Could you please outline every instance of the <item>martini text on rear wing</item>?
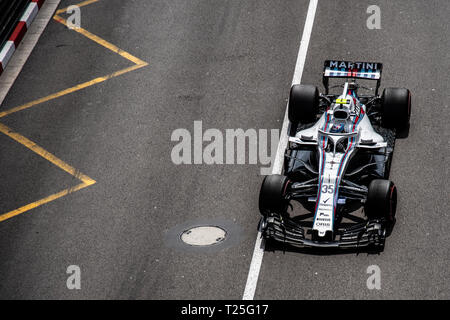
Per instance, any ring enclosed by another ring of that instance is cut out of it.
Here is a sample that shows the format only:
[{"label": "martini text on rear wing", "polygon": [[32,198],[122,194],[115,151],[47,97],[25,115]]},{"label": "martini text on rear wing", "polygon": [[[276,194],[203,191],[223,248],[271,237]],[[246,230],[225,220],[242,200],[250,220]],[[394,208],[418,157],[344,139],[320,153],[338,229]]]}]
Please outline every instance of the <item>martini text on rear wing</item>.
[{"label": "martini text on rear wing", "polygon": [[324,61],[323,83],[327,93],[328,93],[328,87],[329,78],[349,78],[358,79],[377,80],[377,92],[379,87],[381,78],[382,68],[382,63],[374,62],[353,62],[349,61],[329,60]]}]

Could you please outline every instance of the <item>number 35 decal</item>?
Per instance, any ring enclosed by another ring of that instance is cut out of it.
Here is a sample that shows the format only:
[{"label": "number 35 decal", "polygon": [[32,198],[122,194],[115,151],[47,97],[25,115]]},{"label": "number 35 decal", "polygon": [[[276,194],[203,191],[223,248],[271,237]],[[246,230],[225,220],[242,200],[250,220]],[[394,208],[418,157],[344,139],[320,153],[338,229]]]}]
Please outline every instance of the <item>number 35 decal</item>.
[{"label": "number 35 decal", "polygon": [[322,186],[322,192],[324,193],[328,193],[332,194],[334,191],[334,185],[332,184],[326,184]]}]

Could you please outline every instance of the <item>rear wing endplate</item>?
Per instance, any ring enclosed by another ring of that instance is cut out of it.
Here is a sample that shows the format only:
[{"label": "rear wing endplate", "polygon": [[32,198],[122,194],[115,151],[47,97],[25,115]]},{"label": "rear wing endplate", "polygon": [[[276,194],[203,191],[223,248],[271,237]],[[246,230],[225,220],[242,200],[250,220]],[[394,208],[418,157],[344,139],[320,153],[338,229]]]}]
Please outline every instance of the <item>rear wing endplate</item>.
[{"label": "rear wing endplate", "polygon": [[328,95],[328,86],[329,78],[347,78],[358,79],[375,80],[377,81],[376,94],[378,94],[378,90],[380,85],[381,80],[382,68],[382,63],[374,62],[357,62],[334,60],[326,60],[324,63],[323,79],[323,83]]}]

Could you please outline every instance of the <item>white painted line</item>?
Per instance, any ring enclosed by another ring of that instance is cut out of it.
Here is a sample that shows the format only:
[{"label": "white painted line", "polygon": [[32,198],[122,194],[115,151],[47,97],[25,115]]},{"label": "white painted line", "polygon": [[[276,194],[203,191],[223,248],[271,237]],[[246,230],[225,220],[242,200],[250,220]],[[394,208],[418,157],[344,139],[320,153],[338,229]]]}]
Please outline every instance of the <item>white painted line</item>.
[{"label": "white painted line", "polygon": [[[301,40],[295,68],[292,83],[292,85],[300,83],[302,76],[308,48],[313,26],[318,0],[310,0],[306,19]],[[258,231],[257,237],[251,262],[247,280],[243,296],[243,300],[253,300],[255,293],[261,266],[264,252],[265,243],[260,231]],[[276,155],[274,161],[272,172],[272,174],[281,174],[283,165],[283,159],[288,140],[288,127],[289,125],[287,107],[286,110]]]},{"label": "white painted line", "polygon": [[34,21],[27,31],[21,43],[15,51],[0,77],[0,105],[1,105],[8,92],[19,74],[45,28],[51,18],[52,18],[55,11],[61,0],[45,0]]}]

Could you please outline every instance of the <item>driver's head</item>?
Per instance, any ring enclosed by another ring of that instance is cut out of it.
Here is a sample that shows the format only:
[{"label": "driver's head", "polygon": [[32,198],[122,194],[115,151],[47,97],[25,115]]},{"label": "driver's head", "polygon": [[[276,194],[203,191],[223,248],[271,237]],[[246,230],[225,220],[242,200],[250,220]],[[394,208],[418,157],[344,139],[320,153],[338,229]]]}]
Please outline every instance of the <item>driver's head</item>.
[{"label": "driver's head", "polygon": [[337,122],[333,124],[330,130],[331,133],[343,133],[345,130],[345,124],[343,123],[339,123]]}]

